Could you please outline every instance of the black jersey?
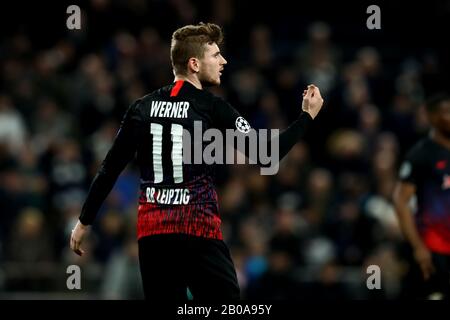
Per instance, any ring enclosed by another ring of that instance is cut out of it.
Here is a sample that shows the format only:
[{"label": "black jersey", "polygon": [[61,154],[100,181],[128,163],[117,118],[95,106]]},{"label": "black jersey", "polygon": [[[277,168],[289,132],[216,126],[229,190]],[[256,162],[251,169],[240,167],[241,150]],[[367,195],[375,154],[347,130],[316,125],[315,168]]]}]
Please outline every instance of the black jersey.
[{"label": "black jersey", "polygon": [[[216,239],[223,239],[220,227],[221,221],[219,213],[218,198],[214,184],[214,165],[187,163],[183,162],[183,130],[194,136],[195,125],[200,123],[203,131],[211,128],[224,129],[240,129],[243,133],[247,130],[248,122],[242,118],[237,110],[220,98],[206,91],[198,89],[188,82],[181,80],[153,92],[138,100],[130,106],[125,115],[115,140],[91,186],[79,220],[84,224],[91,224],[103,201],[112,188],[119,174],[130,160],[136,155],[136,160],[140,170],[140,192],[138,215],[138,238],[149,235],[167,233],[181,233]],[[303,134],[307,126],[312,120],[309,114],[302,112],[297,120],[279,136],[281,159]],[[204,142],[192,140],[192,144],[200,144],[201,149],[205,147]]]},{"label": "black jersey", "polygon": [[417,143],[408,153],[400,169],[400,180],[411,183],[416,186],[417,204],[417,211],[415,218],[419,231],[426,245],[434,252],[450,254],[450,150],[442,146],[429,138],[425,138]]}]

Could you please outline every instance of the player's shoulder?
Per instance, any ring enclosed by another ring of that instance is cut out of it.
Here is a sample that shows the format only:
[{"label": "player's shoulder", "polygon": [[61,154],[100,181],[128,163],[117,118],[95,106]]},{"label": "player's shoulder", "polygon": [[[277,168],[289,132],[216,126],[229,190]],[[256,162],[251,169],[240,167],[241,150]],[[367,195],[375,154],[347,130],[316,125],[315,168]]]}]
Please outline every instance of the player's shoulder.
[{"label": "player's shoulder", "polygon": [[226,112],[230,110],[230,109],[234,109],[231,104],[222,97],[214,94],[208,91],[205,91],[205,93],[208,98],[210,103],[209,104],[212,109],[216,112],[220,112],[221,111]]},{"label": "player's shoulder", "polygon": [[207,97],[215,103],[226,104],[227,104],[227,102],[223,97],[216,95],[209,91],[205,90],[204,90]]},{"label": "player's shoulder", "polygon": [[148,110],[148,106],[151,105],[151,101],[157,100],[161,95],[165,88],[163,87],[147,94],[134,100],[129,106],[127,112],[127,117],[133,119],[138,120],[142,120],[146,118],[147,110]]},{"label": "player's shoulder", "polygon": [[[213,101],[217,101],[221,99],[210,92],[206,90],[199,90],[197,89],[193,90],[189,87],[182,91],[184,92],[177,97],[182,98],[192,99],[210,102]],[[171,92],[173,88],[173,84],[171,84],[157,89],[151,92],[140,98],[141,104],[145,104],[154,100],[162,100],[171,98]]]},{"label": "player's shoulder", "polygon": [[428,137],[423,138],[413,145],[406,154],[399,171],[399,176],[402,180],[417,183],[418,181],[417,179],[418,175],[422,176],[426,175],[430,166],[433,162],[433,157],[435,152],[433,151],[434,145],[432,140]]},{"label": "player's shoulder", "polygon": [[211,92],[205,89],[201,90],[196,90],[192,92],[193,94],[193,98],[201,104],[209,108],[218,103],[220,103],[225,100],[215,95]]},{"label": "player's shoulder", "polygon": [[154,100],[158,100],[160,99],[169,97],[171,88],[170,84],[166,86],[162,87],[155,90],[149,93],[138,99],[139,100],[141,105],[144,105]]},{"label": "player's shoulder", "polygon": [[210,91],[205,89],[200,91],[199,92],[207,99],[216,100],[221,98],[217,96]]},{"label": "player's shoulder", "polygon": [[189,99],[192,103],[193,108],[194,108],[200,112],[211,115],[212,111],[217,111],[218,106],[222,106],[226,103],[224,99],[215,95],[211,92],[207,90],[203,89],[204,90],[191,90],[189,97]]},{"label": "player's shoulder", "polygon": [[155,90],[141,97],[136,99],[131,105],[131,107],[135,112],[140,113],[145,113],[145,109],[146,111],[150,105],[151,106],[152,101],[165,99],[165,98],[169,96],[170,92],[170,86],[168,85]]}]

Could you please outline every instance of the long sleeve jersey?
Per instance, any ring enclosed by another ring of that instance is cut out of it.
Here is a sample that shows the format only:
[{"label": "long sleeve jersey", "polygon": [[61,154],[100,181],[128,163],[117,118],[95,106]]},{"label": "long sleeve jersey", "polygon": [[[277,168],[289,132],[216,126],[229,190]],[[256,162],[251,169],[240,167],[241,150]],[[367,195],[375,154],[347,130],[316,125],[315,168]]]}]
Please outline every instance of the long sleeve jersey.
[{"label": "long sleeve jersey", "polygon": [[[222,239],[221,226],[217,193],[214,181],[215,165],[195,160],[199,152],[203,154],[208,145],[203,139],[199,140],[195,130],[217,129],[221,132],[231,129],[244,135],[249,133],[250,125],[231,105],[207,91],[198,89],[188,82],[180,80],[159,89],[137,100],[128,108],[115,139],[91,185],[80,216],[80,221],[86,225],[92,224],[103,202],[113,187],[122,170],[135,157],[140,170],[140,195],[139,200],[137,234],[138,238],[155,234],[174,233],[181,233],[208,238]],[[304,134],[312,119],[308,113],[302,112],[296,120],[278,136],[279,146],[279,159],[283,158]],[[190,152],[192,161],[184,161],[186,152]],[[191,136],[190,142],[182,141]],[[246,151],[246,156],[252,156]]]}]

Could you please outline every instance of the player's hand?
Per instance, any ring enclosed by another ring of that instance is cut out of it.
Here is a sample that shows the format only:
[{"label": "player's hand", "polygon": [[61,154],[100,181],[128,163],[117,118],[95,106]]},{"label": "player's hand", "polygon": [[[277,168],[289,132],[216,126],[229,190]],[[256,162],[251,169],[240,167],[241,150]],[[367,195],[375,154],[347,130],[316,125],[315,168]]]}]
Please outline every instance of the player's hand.
[{"label": "player's hand", "polygon": [[81,249],[81,245],[84,237],[89,229],[89,226],[84,225],[79,221],[78,221],[74,229],[72,230],[70,242],[70,246],[73,251],[80,256],[84,255],[84,250]]},{"label": "player's hand", "polygon": [[435,272],[435,269],[432,260],[431,252],[424,245],[420,245],[414,249],[414,256],[421,269],[424,279],[427,280],[430,278],[431,274]]},{"label": "player's hand", "polygon": [[314,119],[317,115],[321,109],[324,101],[322,97],[321,96],[319,88],[312,84],[308,86],[307,90],[304,90],[303,94],[302,109],[305,112],[309,113],[312,118]]}]

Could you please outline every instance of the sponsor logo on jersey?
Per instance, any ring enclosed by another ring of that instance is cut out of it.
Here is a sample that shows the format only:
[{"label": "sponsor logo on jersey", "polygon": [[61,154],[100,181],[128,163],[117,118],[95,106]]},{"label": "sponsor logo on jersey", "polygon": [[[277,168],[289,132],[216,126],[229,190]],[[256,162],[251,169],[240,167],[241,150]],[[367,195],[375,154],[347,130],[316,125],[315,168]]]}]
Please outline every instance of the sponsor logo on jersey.
[{"label": "sponsor logo on jersey", "polygon": [[167,204],[174,205],[185,205],[189,204],[190,198],[189,189],[183,188],[164,188],[146,187],[146,197],[148,203]]}]

